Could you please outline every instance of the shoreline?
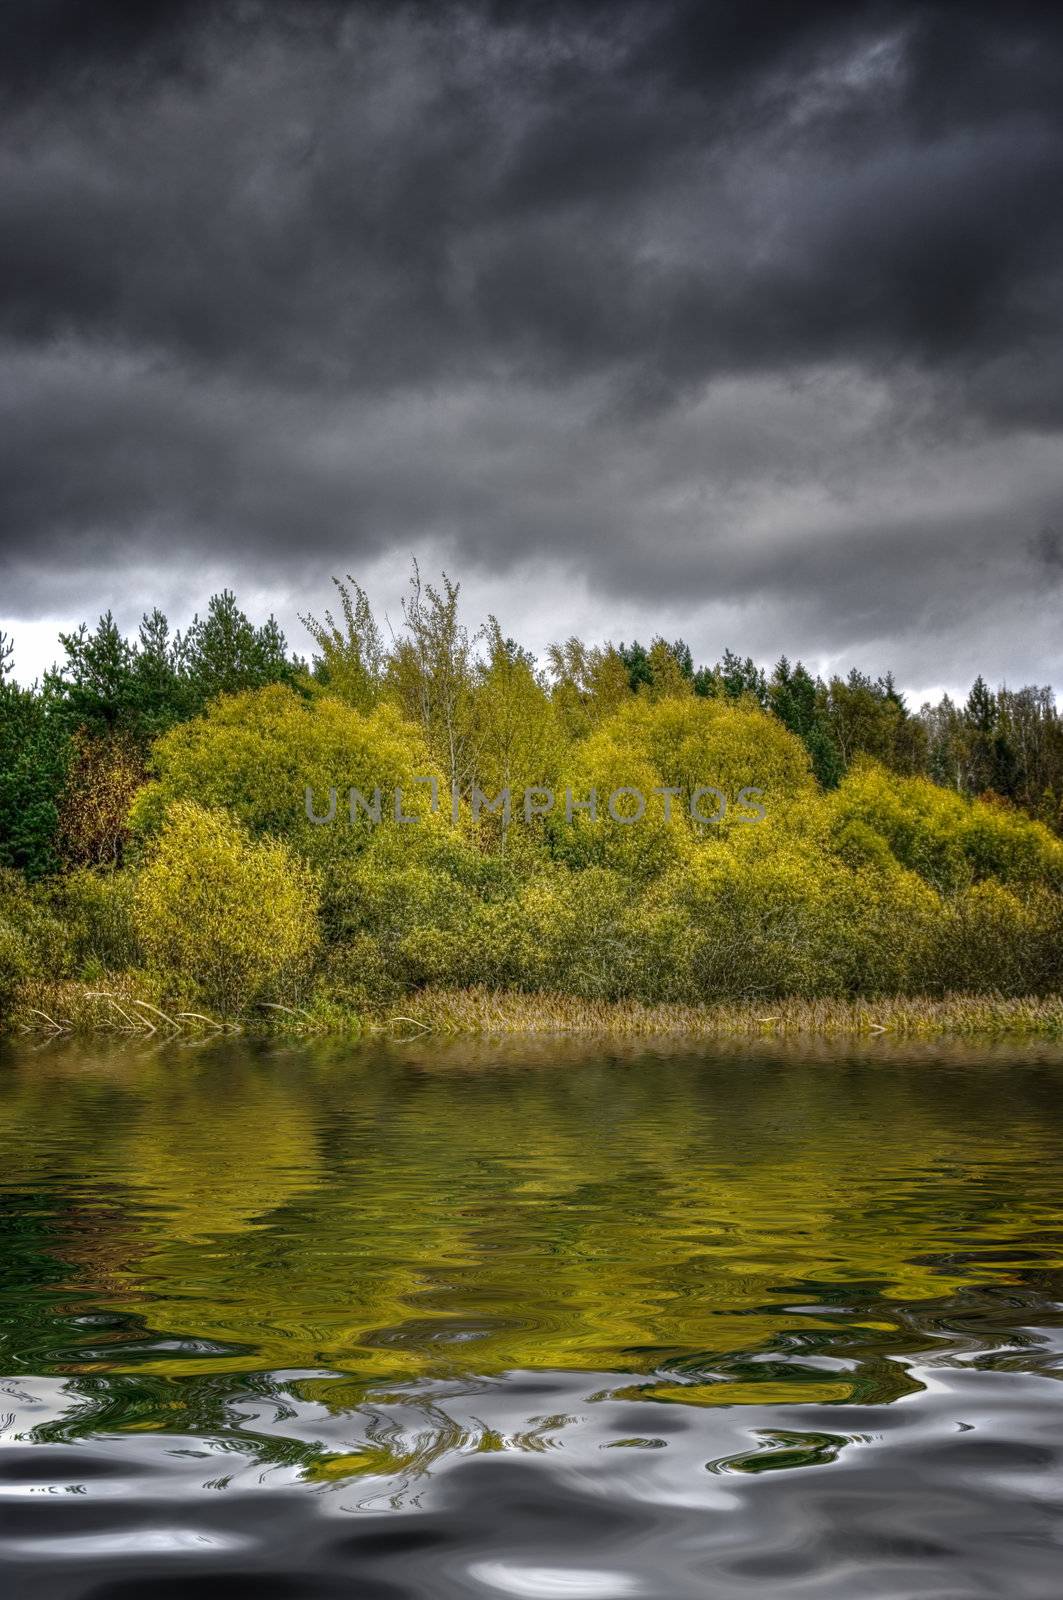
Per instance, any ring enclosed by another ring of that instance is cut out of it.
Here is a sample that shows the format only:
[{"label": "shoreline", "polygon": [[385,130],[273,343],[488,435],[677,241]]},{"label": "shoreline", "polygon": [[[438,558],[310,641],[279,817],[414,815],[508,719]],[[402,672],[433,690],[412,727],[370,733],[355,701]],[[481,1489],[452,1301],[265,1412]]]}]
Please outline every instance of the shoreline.
[{"label": "shoreline", "polygon": [[960,993],[940,997],[896,996],[881,999],[795,996],[770,1001],[724,1000],[695,1005],[595,999],[543,992],[424,989],[362,1012],[320,999],[304,1007],[264,1001],[239,1017],[224,1018],[174,1003],[172,1008],[145,984],[124,973],[90,983],[73,980],[27,983],[5,1023],[7,1037],[113,1034],[154,1038],[232,1034],[248,1037],[309,1036],[410,1040],[425,1037],[565,1037],[710,1039],[744,1037],[908,1037],[984,1036],[1063,1037],[1063,994],[1007,997],[992,994]]}]

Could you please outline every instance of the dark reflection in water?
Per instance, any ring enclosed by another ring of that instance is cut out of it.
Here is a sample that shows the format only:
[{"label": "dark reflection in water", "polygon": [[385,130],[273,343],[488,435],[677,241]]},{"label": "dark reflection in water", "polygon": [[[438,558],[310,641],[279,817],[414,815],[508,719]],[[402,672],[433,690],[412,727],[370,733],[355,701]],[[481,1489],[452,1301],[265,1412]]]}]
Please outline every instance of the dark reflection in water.
[{"label": "dark reflection in water", "polygon": [[1061,1353],[1063,1349],[1063,1046],[892,1046],[637,1048],[564,1044],[264,1047],[12,1049],[0,1057],[0,1373],[0,1546],[9,1594],[50,1597],[579,1596],[793,1596],[1048,1600],[1063,1592]]}]

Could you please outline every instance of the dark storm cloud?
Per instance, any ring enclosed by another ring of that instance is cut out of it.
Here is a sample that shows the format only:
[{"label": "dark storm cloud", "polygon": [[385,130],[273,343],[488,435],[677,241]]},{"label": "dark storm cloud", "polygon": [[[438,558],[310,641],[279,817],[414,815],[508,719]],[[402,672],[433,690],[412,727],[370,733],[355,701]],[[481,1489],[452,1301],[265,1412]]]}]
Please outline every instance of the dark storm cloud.
[{"label": "dark storm cloud", "polygon": [[1033,541],[1033,550],[1036,557],[1042,562],[1048,576],[1055,577],[1057,581],[1063,577],[1063,530],[1047,527],[1042,529]]},{"label": "dark storm cloud", "polygon": [[[3,8],[0,315],[4,360],[0,487],[6,613],[40,614],[63,588],[106,601],[106,565],[157,555],[170,572],[205,553],[284,582],[312,552],[327,568],[440,541],[489,574],[536,556],[582,568],[603,592],[685,603],[692,593],[818,601],[826,639],[903,627],[911,596],[955,591],[960,553],[1007,546],[993,579],[1019,595],[1053,564],[1035,530],[1058,521],[1063,482],[1030,443],[1063,427],[1063,205],[1063,18],[1057,6],[706,3],[236,4],[81,5],[56,1]],[[992,491],[971,508],[961,480],[983,459],[995,462]],[[926,463],[937,455],[958,477],[951,507]],[[820,529],[802,519],[817,494],[827,507]]]},{"label": "dark storm cloud", "polygon": [[136,5],[122,4],[120,0],[95,0],[90,6],[81,0],[15,0],[0,11],[0,81],[11,98],[29,97],[49,86],[63,86],[128,79],[131,72],[143,67],[152,78],[177,67],[183,59],[186,26],[207,13],[206,0],[139,0]]},{"label": "dark storm cloud", "polygon": [[[948,87],[934,27],[884,7],[836,13],[789,7],[758,19],[756,6],[674,8],[560,7],[496,9],[510,24],[491,26],[478,9],[307,6],[300,26],[272,26],[277,10],[210,11],[191,5],[149,10],[138,33],[114,28],[110,78],[101,64],[76,73],[71,42],[61,51],[74,85],[35,97],[10,119],[2,217],[11,247],[1,283],[4,328],[15,338],[42,339],[69,332],[145,345],[176,359],[251,370],[282,381],[392,384],[506,364],[549,376],[637,366],[640,383],[664,391],[725,371],[844,356],[954,360],[962,367],[1056,326],[1063,209],[1050,201],[1063,179],[1063,132],[1057,107],[1024,98],[1025,75],[983,105]],[[997,49],[1000,29],[983,22],[981,52]],[[939,101],[954,111],[942,129]]]}]

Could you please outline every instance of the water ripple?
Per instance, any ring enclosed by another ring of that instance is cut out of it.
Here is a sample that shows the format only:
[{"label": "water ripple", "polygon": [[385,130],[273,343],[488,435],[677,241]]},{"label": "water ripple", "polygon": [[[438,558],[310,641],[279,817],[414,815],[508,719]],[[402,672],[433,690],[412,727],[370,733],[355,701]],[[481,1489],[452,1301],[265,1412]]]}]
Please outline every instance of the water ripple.
[{"label": "water ripple", "polygon": [[273,1053],[228,1042],[187,1056],[64,1051],[0,1059],[0,1110],[7,1133],[0,1217],[0,1548],[7,1600],[151,1600],[537,1596],[821,1600],[1047,1600],[1059,1592],[1063,1455],[1063,1175],[1058,1167],[1063,1051],[1008,1051],[650,1051],[458,1052]]}]

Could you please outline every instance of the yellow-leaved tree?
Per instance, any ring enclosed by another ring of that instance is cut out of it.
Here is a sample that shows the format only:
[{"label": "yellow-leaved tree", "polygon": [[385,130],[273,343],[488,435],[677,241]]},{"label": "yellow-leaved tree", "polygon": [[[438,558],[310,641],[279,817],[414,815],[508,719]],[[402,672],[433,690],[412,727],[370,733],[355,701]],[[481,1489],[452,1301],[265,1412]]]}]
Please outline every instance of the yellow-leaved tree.
[{"label": "yellow-leaved tree", "polygon": [[[144,835],[155,831],[173,800],[189,800],[230,811],[254,833],[280,836],[316,861],[363,844],[373,828],[360,804],[350,814],[347,793],[353,786],[371,805],[376,790],[381,790],[382,818],[389,814],[395,789],[402,788],[405,813],[425,814],[429,790],[414,780],[438,774],[417,731],[387,704],[365,714],[328,695],[306,699],[281,684],[216,699],[201,716],[173,727],[153,745],[151,761],[158,778],[140,793],[133,810],[133,827]],[[306,793],[309,788],[315,816],[328,816],[330,795],[334,795],[334,822],[319,827],[307,818]]]},{"label": "yellow-leaved tree", "polygon": [[[645,758],[662,774],[662,781],[680,789],[679,804],[688,808],[697,787],[710,785],[721,789],[733,807],[739,790],[747,786],[762,789],[766,811],[776,814],[815,791],[808,754],[801,741],[774,718],[751,702],[677,696],[660,697],[655,704],[641,697],[629,702],[602,729],[634,759]],[[705,809],[713,812],[711,799]]]},{"label": "yellow-leaved tree", "polygon": [[826,803],[833,825],[836,847],[845,851],[857,837],[868,850],[875,835],[896,859],[944,893],[960,893],[973,882],[993,878],[1014,887],[1045,886],[1058,891],[1063,885],[1063,844],[1042,824],[1016,810],[956,794],[922,778],[902,778],[867,758],[859,759]]},{"label": "yellow-leaved tree", "polygon": [[188,800],[170,805],[155,851],[139,876],[134,903],[135,920],[150,969],[179,991],[190,982],[204,1001],[226,1015],[235,1015],[257,1001],[297,994],[318,945],[318,885],[315,876],[281,840],[256,840],[237,820],[223,810],[210,810]]}]

